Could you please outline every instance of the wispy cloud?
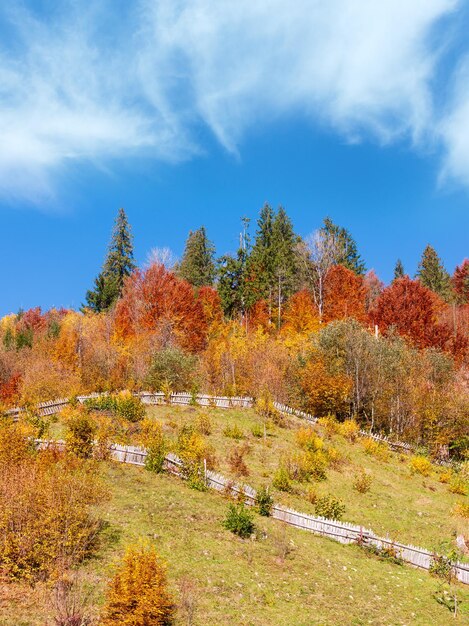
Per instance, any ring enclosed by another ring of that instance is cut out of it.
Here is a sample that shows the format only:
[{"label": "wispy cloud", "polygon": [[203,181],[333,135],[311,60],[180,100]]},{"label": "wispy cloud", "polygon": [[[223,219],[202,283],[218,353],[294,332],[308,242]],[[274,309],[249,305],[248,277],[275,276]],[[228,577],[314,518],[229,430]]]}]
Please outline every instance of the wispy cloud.
[{"label": "wispy cloud", "polygon": [[118,12],[114,2],[89,3],[75,0],[48,14],[22,8],[1,12],[4,46],[0,50],[0,194],[36,202],[55,193],[58,179],[70,168],[84,161],[107,165],[115,159],[129,159],[136,155],[175,161],[193,156],[204,146],[197,145],[197,126],[206,125],[228,151],[237,152],[244,136],[256,125],[270,123],[281,116],[298,115],[329,127],[352,141],[372,139],[384,143],[404,138],[419,147],[442,142],[445,147],[444,171],[469,184],[469,132],[463,130],[469,127],[469,98],[465,98],[465,69],[459,71],[453,98],[443,105],[444,115],[435,104],[435,76],[446,44],[444,24],[455,19],[462,3],[457,0],[360,0],[241,0],[222,2],[215,0],[141,0]]}]

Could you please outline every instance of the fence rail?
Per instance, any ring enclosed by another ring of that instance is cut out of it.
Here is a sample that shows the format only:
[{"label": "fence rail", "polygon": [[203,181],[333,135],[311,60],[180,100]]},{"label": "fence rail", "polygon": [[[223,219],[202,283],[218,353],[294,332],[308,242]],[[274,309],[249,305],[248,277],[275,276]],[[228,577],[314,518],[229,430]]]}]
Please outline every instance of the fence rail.
[{"label": "fence rail", "polygon": [[[404,561],[422,569],[429,570],[434,560],[437,555],[423,548],[399,543],[387,538],[382,538],[374,534],[372,530],[346,522],[308,515],[274,503],[271,513],[272,517],[294,527],[299,528],[329,538],[344,544],[354,543],[379,549],[390,548],[393,554]],[[207,470],[204,477],[207,487],[228,494],[236,495],[243,494],[246,504],[253,506],[256,502],[256,490],[247,485],[240,485],[218,473]],[[144,467],[147,452],[144,448],[111,444],[110,449],[110,457],[118,462]],[[165,458],[164,465],[165,470],[180,477],[183,476],[183,461],[173,453],[168,453]],[[454,574],[459,581],[465,584],[469,584],[469,564],[458,562],[453,564]],[[65,446],[65,441],[36,440],[37,447],[43,449],[53,446],[63,450]]]}]

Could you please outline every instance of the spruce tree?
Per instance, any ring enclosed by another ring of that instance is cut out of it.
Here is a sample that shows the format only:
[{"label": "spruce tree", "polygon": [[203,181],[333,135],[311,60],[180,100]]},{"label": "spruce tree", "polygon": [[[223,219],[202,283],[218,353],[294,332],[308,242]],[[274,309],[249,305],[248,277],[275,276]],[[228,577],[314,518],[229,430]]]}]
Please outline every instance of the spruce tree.
[{"label": "spruce tree", "polygon": [[243,231],[240,237],[240,245],[236,255],[225,255],[218,260],[218,280],[217,289],[221,300],[221,304],[225,315],[229,317],[234,317],[237,315],[244,315],[247,308],[253,304],[252,300],[251,291],[248,286],[249,282],[247,278],[248,261],[250,250],[250,240],[248,232],[249,222],[249,218],[243,218]]},{"label": "spruce tree", "polygon": [[195,287],[210,286],[214,283],[216,270],[214,260],[215,248],[212,242],[208,240],[206,233],[205,227],[201,226],[197,231],[190,231],[185,247],[182,259],[177,268],[177,272],[179,276],[190,283]]},{"label": "spruce tree", "polygon": [[273,223],[272,232],[273,264],[276,298],[275,298],[278,311],[278,325],[280,325],[282,304],[298,289],[298,267],[297,246],[299,239],[294,232],[292,223],[285,211],[283,207],[279,207]]},{"label": "spruce tree", "polygon": [[398,259],[395,266],[394,271],[394,280],[404,277],[405,274],[404,267],[401,260],[399,259]]},{"label": "spruce tree", "polygon": [[329,237],[335,240],[337,252],[335,260],[335,264],[339,264],[349,269],[358,275],[364,275],[366,270],[365,263],[358,252],[356,242],[348,231],[344,228],[337,225],[328,217],[323,220],[324,226],[320,229],[326,237]]},{"label": "spruce tree", "polygon": [[436,251],[432,246],[427,245],[422,255],[416,275],[424,286],[431,290],[448,302],[451,297],[451,284],[450,277]]},{"label": "spruce tree", "polygon": [[131,230],[124,209],[120,208],[116,218],[111,239],[105,261],[101,272],[95,280],[94,290],[89,290],[86,295],[87,307],[96,312],[106,311],[114,304],[121,294],[125,278],[131,274],[136,267],[133,258],[133,247]]},{"label": "spruce tree", "polygon": [[271,299],[275,277],[275,265],[276,255],[273,244],[275,214],[270,205],[266,203],[261,210],[259,218],[257,222],[258,226],[252,251],[249,257],[249,272],[251,279],[251,289],[255,300],[264,299],[268,300]]}]

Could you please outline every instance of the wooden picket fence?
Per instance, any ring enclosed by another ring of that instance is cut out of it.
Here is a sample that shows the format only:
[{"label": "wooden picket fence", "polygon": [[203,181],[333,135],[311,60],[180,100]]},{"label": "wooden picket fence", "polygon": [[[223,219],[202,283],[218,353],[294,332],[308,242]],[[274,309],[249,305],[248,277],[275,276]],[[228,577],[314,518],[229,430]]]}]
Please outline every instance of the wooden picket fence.
[{"label": "wooden picket fence", "polygon": [[[162,405],[166,404],[187,406],[192,404],[203,407],[221,408],[225,409],[234,408],[252,408],[254,404],[254,399],[250,397],[230,396],[215,396],[204,394],[193,394],[186,392],[172,393],[169,397],[161,392],[136,392],[136,396],[140,397],[143,403],[149,405]],[[397,441],[384,436],[360,430],[359,435],[366,438],[370,438],[386,445],[395,450],[407,452],[414,452],[416,447],[406,442]],[[69,399],[59,399],[38,404],[36,409],[40,416],[48,416],[58,412],[69,403]],[[309,413],[288,406],[278,402],[274,402],[274,407],[281,413],[285,415],[291,415],[305,420],[311,423],[317,422],[317,418]],[[26,409],[16,407],[5,412],[15,419]],[[87,399],[95,398],[106,394],[94,393],[88,395],[78,396],[77,400],[82,403]]]},{"label": "wooden picket fence", "polygon": [[[319,516],[312,516],[275,504],[271,511],[271,517],[294,527],[308,531],[334,540],[344,544],[356,544],[377,548],[378,550],[389,549],[390,553],[404,561],[422,569],[429,570],[437,555],[425,549],[410,545],[405,545],[387,538],[378,537],[369,529],[346,522],[327,519]],[[246,504],[253,506],[256,502],[256,490],[248,485],[240,485],[218,473],[210,470],[206,470],[203,477],[207,487],[228,495],[232,495],[237,497],[241,494]],[[112,459],[118,462],[144,467],[147,454],[145,448],[110,444],[110,455]],[[180,477],[184,477],[182,460],[173,453],[168,453],[165,458],[164,467],[166,471]],[[457,562],[453,564],[454,576],[462,583],[469,584],[469,564]],[[37,448],[44,449],[52,446],[61,450],[65,450],[65,441],[36,440]]]},{"label": "wooden picket fence", "polygon": [[[432,552],[415,546],[409,546],[376,536],[371,530],[351,524],[308,515],[275,504],[272,510],[272,517],[293,526],[333,539],[342,543],[359,543],[363,545],[374,546],[380,550],[388,547],[396,556],[413,565],[428,570],[436,556]],[[193,405],[226,409],[233,408],[251,408],[255,401],[249,397],[214,396],[203,394],[173,393],[168,397],[161,393],[140,392],[134,395],[139,396],[143,403],[150,405]],[[242,493],[247,504],[254,505],[256,498],[256,491],[247,485],[240,486],[217,473],[207,470],[205,478],[208,487],[222,492],[236,494]],[[120,462],[144,467],[147,451],[142,448],[112,444],[110,448],[111,459]],[[361,430],[360,435],[383,443],[394,449],[410,452],[416,449],[408,443],[396,441]],[[69,403],[69,399],[59,399],[39,404],[36,410],[42,416],[52,415],[58,412]],[[292,415],[312,423],[317,422],[317,418],[305,412],[274,401],[275,409],[286,415]],[[170,453],[165,458],[165,469],[169,472],[181,476],[182,461],[175,455]],[[469,565],[457,562],[454,566],[455,577],[463,583],[469,584]],[[6,413],[16,419],[26,409],[20,408],[13,408]],[[99,397],[104,394],[94,393],[89,395],[80,396],[76,399],[83,404],[88,399]],[[44,442],[37,442],[40,447],[52,445],[63,447],[63,442]]]}]

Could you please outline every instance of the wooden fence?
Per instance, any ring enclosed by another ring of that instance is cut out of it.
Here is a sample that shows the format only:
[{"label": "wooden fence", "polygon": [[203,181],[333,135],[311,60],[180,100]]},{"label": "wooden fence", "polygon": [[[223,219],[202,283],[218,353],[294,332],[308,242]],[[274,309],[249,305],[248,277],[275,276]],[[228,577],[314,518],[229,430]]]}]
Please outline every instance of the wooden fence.
[{"label": "wooden fence", "polygon": [[[168,396],[161,392],[137,392],[136,396],[140,397],[143,403],[149,405],[189,405],[193,404],[198,406],[229,409],[230,408],[252,408],[254,404],[254,399],[250,397],[226,396],[214,396],[203,394],[193,394],[185,392],[173,393]],[[388,446],[395,451],[414,452],[416,447],[406,442],[397,441],[384,436],[360,430],[359,435],[366,438],[371,438]],[[69,399],[60,399],[38,404],[36,409],[40,416],[48,416],[58,412],[69,403]],[[280,412],[286,415],[291,415],[305,420],[311,423],[316,423],[318,418],[308,413],[274,401],[274,407]],[[16,419],[26,408],[14,408],[6,411],[6,414]],[[94,393],[88,395],[78,396],[77,400],[82,403],[87,399],[95,398],[105,394]]]},{"label": "wooden fence", "polygon": [[[406,562],[422,569],[429,570],[434,560],[437,555],[425,549],[410,545],[406,545],[376,535],[369,529],[346,522],[327,519],[320,516],[316,517],[274,504],[271,513],[272,517],[294,527],[309,531],[315,534],[330,538],[343,544],[355,543],[363,546],[374,547],[380,550],[388,548],[392,554]],[[256,503],[256,490],[247,485],[240,485],[218,473],[207,470],[204,476],[207,487],[229,495],[243,495],[245,503],[252,506]],[[111,458],[118,462],[144,467],[147,452],[144,448],[111,444],[110,449]],[[184,463],[175,453],[168,453],[165,458],[164,465],[165,470],[180,477],[183,476],[182,468]],[[458,562],[453,564],[454,574],[459,581],[465,584],[469,584],[469,564]],[[60,441],[37,440],[38,447],[43,449],[52,446],[64,449],[65,443]]]}]

